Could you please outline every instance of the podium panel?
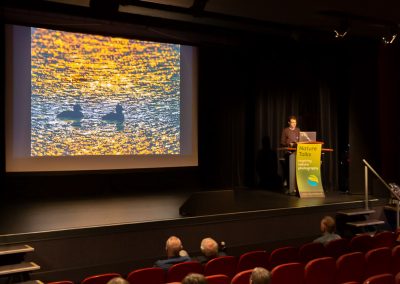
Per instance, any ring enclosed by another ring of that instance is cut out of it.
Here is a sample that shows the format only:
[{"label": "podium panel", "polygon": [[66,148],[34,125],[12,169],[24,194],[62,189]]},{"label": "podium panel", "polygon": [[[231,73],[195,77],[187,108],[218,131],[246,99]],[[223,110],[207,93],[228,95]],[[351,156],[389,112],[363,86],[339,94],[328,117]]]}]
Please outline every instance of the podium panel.
[{"label": "podium panel", "polygon": [[298,143],[297,147],[296,156],[296,174],[297,186],[299,193],[300,197],[325,197],[324,192],[322,184],[321,173],[321,161],[322,143],[312,143]]}]

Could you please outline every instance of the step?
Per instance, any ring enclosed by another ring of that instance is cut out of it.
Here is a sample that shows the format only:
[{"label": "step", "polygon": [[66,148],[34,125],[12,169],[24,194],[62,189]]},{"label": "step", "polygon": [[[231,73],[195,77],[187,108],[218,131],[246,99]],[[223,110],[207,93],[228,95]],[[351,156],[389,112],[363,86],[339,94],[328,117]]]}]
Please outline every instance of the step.
[{"label": "step", "polygon": [[375,213],[375,210],[371,209],[350,209],[352,210],[348,210],[338,211],[337,214],[339,214],[349,216],[366,215],[367,215]]},{"label": "step", "polygon": [[347,222],[346,224],[351,226],[358,227],[363,227],[376,225],[380,225],[385,224],[385,221],[374,219],[369,219],[367,220],[351,222]]},{"label": "step", "polygon": [[386,205],[385,207],[384,205],[384,210],[387,210],[397,212],[397,205]]},{"label": "step", "polygon": [[14,274],[19,273],[28,272],[40,269],[40,266],[33,262],[24,262],[20,263],[11,265],[6,265],[0,266],[0,276]]},{"label": "step", "polygon": [[4,246],[0,246],[0,255],[17,254],[21,253],[25,253],[34,251],[34,248],[28,245],[2,245]]}]

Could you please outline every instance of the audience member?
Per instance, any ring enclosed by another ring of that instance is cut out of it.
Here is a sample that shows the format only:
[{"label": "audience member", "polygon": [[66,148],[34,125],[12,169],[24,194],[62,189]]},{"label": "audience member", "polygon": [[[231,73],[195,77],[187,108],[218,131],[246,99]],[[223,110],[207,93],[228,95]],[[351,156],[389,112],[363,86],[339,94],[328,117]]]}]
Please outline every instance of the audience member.
[{"label": "audience member", "polygon": [[329,242],[336,239],[340,239],[341,237],[337,234],[335,233],[336,227],[335,221],[332,217],[328,216],[326,216],[321,220],[320,227],[322,234],[322,236],[314,240],[314,242],[319,242],[325,245]]},{"label": "audience member", "polygon": [[182,284],[207,284],[207,281],[205,277],[201,274],[194,273],[190,273],[183,279]]},{"label": "audience member", "polygon": [[269,284],[271,280],[270,272],[266,269],[261,267],[257,267],[253,269],[253,270],[250,277],[250,284]]},{"label": "audience member", "polygon": [[164,270],[168,270],[169,267],[177,263],[185,262],[191,260],[186,251],[183,251],[183,248],[181,240],[178,237],[174,236],[170,236],[166,242],[166,248],[165,246],[167,257],[167,259],[161,260],[156,261],[155,264],[156,267],[160,267],[164,269]]},{"label": "audience member", "polygon": [[209,237],[206,238],[204,238],[201,242],[200,249],[203,255],[200,256],[196,258],[196,260],[203,264],[214,258],[227,255],[223,252],[219,251],[219,247],[217,242],[213,239]]},{"label": "audience member", "polygon": [[115,277],[113,278],[106,283],[108,284],[129,284],[129,282],[123,278],[121,277]]}]

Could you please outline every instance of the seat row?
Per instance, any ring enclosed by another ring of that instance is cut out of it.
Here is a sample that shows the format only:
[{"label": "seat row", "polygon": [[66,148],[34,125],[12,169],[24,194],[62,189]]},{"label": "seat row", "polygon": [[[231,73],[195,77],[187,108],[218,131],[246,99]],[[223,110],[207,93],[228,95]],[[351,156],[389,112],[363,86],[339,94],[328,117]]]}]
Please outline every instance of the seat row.
[{"label": "seat row", "polygon": [[[305,263],[301,262],[291,262],[279,264],[271,269],[273,280],[272,284],[287,283],[325,283],[340,284],[350,282],[362,283],[370,277],[381,274],[388,274],[395,275],[400,273],[400,244],[392,249],[385,247],[373,249],[364,254],[363,252],[352,252],[341,255],[336,259],[330,256],[321,257],[313,259]],[[246,261],[247,268],[240,271],[235,271],[236,263],[236,257],[232,256],[223,256],[211,260],[204,266],[195,261],[179,263],[171,266],[167,272],[160,268],[155,267],[136,269],[128,274],[127,279],[130,284],[158,284],[180,282],[188,273],[197,273],[204,274],[207,278],[212,276],[216,279],[211,278],[214,283],[218,284],[232,281],[233,284],[242,283],[234,278],[246,278],[254,267],[266,265],[266,262],[260,263],[255,259]],[[119,276],[119,274],[112,273],[100,275],[92,276],[83,280],[80,284],[106,284],[111,278]],[[73,284],[71,283],[53,283],[51,284]],[[241,256],[251,255],[252,251]],[[215,276],[223,274],[225,277]]]},{"label": "seat row", "polygon": [[[317,283],[319,284],[332,283],[328,280],[314,276],[312,272],[306,273],[305,270],[300,263],[291,263],[287,264],[284,264],[277,267],[271,272],[271,284],[312,284]],[[235,276],[230,283],[229,280],[225,275],[218,275],[206,277],[207,281],[207,284],[249,284],[249,281],[252,270],[246,270],[235,275]],[[362,282],[353,281],[342,283],[345,284],[400,284],[400,272],[395,276],[389,273],[373,275]],[[180,284],[181,282],[166,283],[169,284]],[[327,281],[329,282],[318,282],[320,281]],[[304,277],[301,276],[302,273]],[[294,274],[287,274],[292,273]]]},{"label": "seat row", "polygon": [[[196,262],[185,262],[185,264],[175,264],[166,274],[162,269],[144,268],[133,271],[128,275],[131,275],[130,284],[143,283],[134,279],[138,278],[140,279],[148,279],[146,274],[150,274],[156,279],[154,283],[161,283],[179,281],[189,272],[203,273],[207,276],[222,274],[227,275],[230,280],[238,273],[256,267],[263,267],[270,270],[279,265],[292,262],[297,262],[305,264],[314,259],[328,256],[337,259],[341,256],[350,252],[358,252],[365,253],[373,249],[383,247],[390,249],[396,244],[397,237],[395,233],[388,231],[384,231],[371,236],[367,234],[358,235],[349,240],[347,239],[339,239],[330,242],[325,246],[320,243],[306,243],[299,247],[287,246],[278,248],[269,253],[263,250],[252,251],[244,253],[238,257],[232,256],[219,257],[208,262],[204,267],[200,264]],[[81,281],[81,284],[104,284],[104,282],[99,283],[95,282],[92,283],[91,276]],[[397,253],[400,254],[400,248]],[[97,279],[94,275],[93,279]]]},{"label": "seat row", "polygon": [[[283,264],[276,267],[271,271],[271,284],[334,284],[338,283],[331,271],[327,271],[323,269],[332,269],[333,258],[329,257],[318,259],[312,261],[304,267],[302,263],[293,263]],[[340,284],[400,284],[400,272],[396,275],[389,273],[384,273],[371,276],[360,282],[358,281],[351,281],[343,282]],[[252,270],[246,270],[235,275],[231,282],[227,281],[228,282],[206,282],[209,284],[248,284]],[[181,282],[176,282],[173,284],[178,284]]]}]

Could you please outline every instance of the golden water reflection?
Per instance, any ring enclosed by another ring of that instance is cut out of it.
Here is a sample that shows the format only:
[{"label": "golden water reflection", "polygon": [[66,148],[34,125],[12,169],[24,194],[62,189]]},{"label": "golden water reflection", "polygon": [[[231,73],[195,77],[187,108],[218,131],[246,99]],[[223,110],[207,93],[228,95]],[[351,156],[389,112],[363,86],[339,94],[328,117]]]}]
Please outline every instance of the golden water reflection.
[{"label": "golden water reflection", "polygon": [[[36,28],[32,28],[32,63],[31,128],[31,156],[100,155],[163,154],[180,154],[180,45],[159,43],[74,33]],[[74,104],[79,104],[82,109],[83,119],[60,119],[57,115],[65,111],[71,111]],[[106,121],[102,117],[108,113],[115,112],[117,103],[123,107],[124,121]]]}]

